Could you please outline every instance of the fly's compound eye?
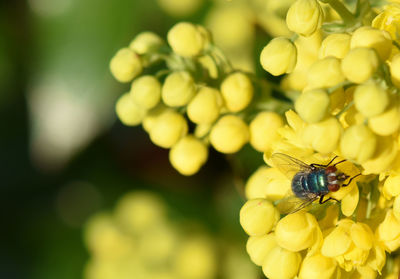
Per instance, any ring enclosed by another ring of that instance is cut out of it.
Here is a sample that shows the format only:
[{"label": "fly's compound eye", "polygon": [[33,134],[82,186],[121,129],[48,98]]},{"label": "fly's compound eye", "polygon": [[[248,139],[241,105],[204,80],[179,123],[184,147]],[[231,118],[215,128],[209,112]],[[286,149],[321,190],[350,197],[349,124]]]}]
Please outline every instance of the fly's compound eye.
[{"label": "fly's compound eye", "polygon": [[328,166],[325,170],[326,174],[333,173],[335,173],[337,170],[338,169],[334,166]]},{"label": "fly's compound eye", "polygon": [[338,191],[340,187],[339,184],[328,184],[328,188],[330,192],[334,192]]}]

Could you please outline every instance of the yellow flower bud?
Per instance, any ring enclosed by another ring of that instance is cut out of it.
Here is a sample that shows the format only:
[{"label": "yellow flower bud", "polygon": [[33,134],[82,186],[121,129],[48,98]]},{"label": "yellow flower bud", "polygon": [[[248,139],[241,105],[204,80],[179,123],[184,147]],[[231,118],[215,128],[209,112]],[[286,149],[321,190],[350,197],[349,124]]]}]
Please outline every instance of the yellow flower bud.
[{"label": "yellow flower bud", "polygon": [[189,119],[193,122],[197,124],[208,124],[214,122],[218,118],[222,104],[222,98],[218,90],[210,87],[202,87],[197,93],[193,99],[192,99],[187,108],[187,112]]},{"label": "yellow flower bud", "polygon": [[164,44],[164,43],[163,39],[153,32],[146,31],[138,34],[131,42],[129,46],[129,48],[140,55],[145,54],[158,49],[158,48]]},{"label": "yellow flower bud", "polygon": [[195,12],[200,8],[204,1],[202,0],[157,0],[158,5],[166,12],[170,15],[176,17],[186,17],[191,15]]},{"label": "yellow flower bud", "polygon": [[354,160],[359,163],[362,163],[371,158],[374,154],[376,146],[376,137],[369,128],[364,125],[360,124],[361,125],[353,125],[346,129],[341,139],[340,146],[341,151],[343,156],[349,159]]},{"label": "yellow flower bud", "polygon": [[153,126],[150,131],[150,138],[152,142],[158,146],[165,148],[170,148],[182,137],[186,135],[188,130],[188,126],[187,122],[184,117],[180,114],[174,111],[168,110],[158,116]]},{"label": "yellow flower bud", "polygon": [[260,56],[260,61],[263,68],[270,73],[275,76],[281,75],[285,73],[289,73],[293,71],[297,61],[297,48],[288,38],[279,37],[271,40],[263,49]]},{"label": "yellow flower bud", "polygon": [[357,86],[354,93],[354,100],[357,110],[361,112],[364,116],[369,117],[375,116],[382,113],[385,110],[389,103],[389,98],[387,92],[377,84],[373,82],[368,83]]},{"label": "yellow flower bud", "polygon": [[175,278],[194,279],[215,278],[217,271],[217,257],[214,245],[210,239],[204,237],[196,236],[184,241],[176,250],[176,254],[173,258],[173,270],[176,275]]},{"label": "yellow flower bud", "polygon": [[184,56],[195,56],[200,54],[203,50],[205,46],[208,41],[203,32],[195,25],[191,23],[187,22],[180,22],[172,27],[169,31],[167,35],[167,39],[173,51],[178,54]]},{"label": "yellow flower bud", "polygon": [[362,166],[364,169],[363,174],[367,175],[373,173],[378,174],[387,170],[392,167],[392,163],[396,157],[399,148],[396,142],[390,137],[378,137],[377,146],[375,153],[376,155],[372,158],[362,164]]},{"label": "yellow flower bud", "polygon": [[400,195],[400,175],[390,175],[385,181],[382,190],[384,195],[390,199],[393,197]]},{"label": "yellow flower bud", "polygon": [[274,112],[260,112],[251,122],[249,126],[250,130],[250,143],[257,151],[264,152],[269,149],[274,142],[279,138],[278,129],[284,125],[282,117],[278,114]]},{"label": "yellow flower bud", "polygon": [[242,227],[248,235],[253,236],[261,236],[266,234],[270,232],[275,225],[278,220],[280,216],[278,210],[272,205],[273,204],[265,199],[258,198],[260,199],[253,199],[246,202],[243,206],[240,211],[240,223]]},{"label": "yellow flower bud", "polygon": [[391,79],[394,85],[398,87],[400,87],[400,54],[396,54],[392,59],[390,65],[390,69]]},{"label": "yellow flower bud", "polygon": [[266,257],[262,267],[265,276],[271,279],[292,279],[298,272],[301,261],[301,255],[297,252],[292,252],[278,246],[270,251]]},{"label": "yellow flower bud", "polygon": [[240,150],[244,144],[246,144],[249,139],[249,133],[248,128],[246,124],[242,119],[237,116],[233,115],[226,115],[219,119],[212,129],[210,133],[210,141],[214,148],[218,151],[222,153],[234,153]]},{"label": "yellow flower bud", "polygon": [[138,75],[142,72],[142,63],[139,56],[135,52],[128,48],[121,48],[111,60],[110,65],[110,70],[114,77],[120,82],[128,82]]},{"label": "yellow flower bud", "polygon": [[169,158],[171,163],[174,168],[184,175],[191,175],[195,174],[206,161],[208,156],[208,149],[205,144],[201,141],[192,136],[186,136],[179,140],[171,149],[169,154]]},{"label": "yellow flower bud", "polygon": [[246,108],[251,101],[253,96],[253,90],[254,92],[253,86],[250,79],[244,74],[240,72],[237,72],[232,74],[225,78],[221,85],[221,90],[222,96],[225,102],[225,104],[229,111],[233,112],[237,112]]},{"label": "yellow flower bud", "polygon": [[256,265],[261,266],[265,260],[265,259],[270,251],[277,246],[274,233],[270,233],[265,235],[259,236],[250,236],[248,239],[246,246],[247,253],[248,253],[251,259]]},{"label": "yellow flower bud", "polygon": [[150,131],[156,122],[157,119],[159,115],[160,115],[168,109],[162,104],[159,104],[159,105],[152,109],[148,111],[147,112],[143,120],[142,121],[142,126],[144,130],[148,133],[150,133]]},{"label": "yellow flower bud", "polygon": [[398,195],[395,199],[393,205],[393,213],[395,217],[396,217],[398,222],[400,222],[400,195]]},{"label": "yellow flower bud", "polygon": [[314,90],[303,92],[295,102],[295,108],[300,117],[305,121],[309,123],[315,123],[321,121],[327,114],[330,107],[330,100],[329,96],[325,90],[319,89],[314,89]]},{"label": "yellow flower bud", "polygon": [[299,279],[328,279],[332,278],[336,268],[336,263],[333,258],[326,257],[320,254],[316,254],[312,256],[307,256],[303,261],[301,265],[299,275]]},{"label": "yellow flower bud", "polygon": [[279,221],[276,227],[275,232],[276,236],[276,240],[279,246],[284,248],[290,251],[297,252],[306,249],[310,247],[314,244],[317,239],[317,230],[319,229],[318,224],[314,216],[308,213],[300,211],[293,214],[287,215]]},{"label": "yellow flower bud", "polygon": [[270,168],[266,166],[261,166],[250,176],[246,183],[245,190],[245,194],[247,199],[264,198],[265,198],[265,190],[267,186],[269,177],[269,170]]},{"label": "yellow flower bud", "polygon": [[319,88],[328,88],[336,85],[344,81],[345,78],[341,70],[340,64],[340,60],[334,57],[328,57],[317,61],[310,67],[307,75],[308,89]]},{"label": "yellow flower bud", "polygon": [[124,125],[131,126],[139,125],[145,116],[146,114],[146,110],[142,107],[138,106],[132,99],[130,93],[125,93],[117,100],[116,105],[116,113],[118,117]]},{"label": "yellow flower bud", "polygon": [[350,41],[351,37],[349,34],[343,33],[338,33],[336,34],[332,34],[326,37],[322,42],[321,46],[319,50],[319,58],[321,59],[326,57],[331,56],[341,59],[345,57],[350,48]]},{"label": "yellow flower bud", "polygon": [[330,110],[332,115],[337,115],[343,108],[346,102],[346,94],[345,90],[341,87],[330,93],[329,98],[330,96]]},{"label": "yellow flower bud", "polygon": [[197,138],[206,138],[204,139],[208,140],[207,134],[208,135],[212,127],[212,125],[210,124],[197,124],[194,133]]},{"label": "yellow flower bud", "polygon": [[400,108],[398,104],[394,104],[394,105],[382,113],[378,115],[372,117],[368,119],[368,125],[371,129],[372,131],[378,135],[384,136],[388,136],[395,133],[395,132],[399,130],[400,124]]},{"label": "yellow flower bud", "polygon": [[133,192],[125,195],[122,199],[118,201],[115,211],[115,218],[120,226],[127,231],[140,234],[145,232],[163,222],[166,214],[166,209],[163,201],[151,193],[143,191],[144,192]]},{"label": "yellow flower bud", "polygon": [[304,36],[310,36],[321,27],[323,20],[324,16],[323,11],[318,1],[314,0],[298,0],[292,4],[289,9],[286,16],[286,21],[288,28],[292,31]]},{"label": "yellow flower bud", "polygon": [[376,232],[376,236],[378,240],[382,242],[385,248],[388,252],[391,252],[397,250],[400,246],[400,222],[395,216],[393,212],[393,210],[389,210],[386,215],[384,220],[378,227]]},{"label": "yellow flower bud", "polygon": [[342,128],[340,124],[336,118],[332,117],[318,123],[308,125],[304,130],[303,136],[303,140],[311,146],[315,150],[321,153],[329,153],[334,151],[339,143],[339,139],[341,134]]},{"label": "yellow flower bud", "polygon": [[85,232],[85,242],[89,250],[97,258],[106,261],[118,260],[122,258],[127,256],[132,250],[132,243],[131,239],[122,233],[114,222],[110,216],[103,214],[98,214],[91,218],[86,225]]},{"label": "yellow flower bud", "polygon": [[178,71],[170,74],[166,78],[162,87],[162,99],[165,104],[172,107],[183,106],[189,103],[195,93],[195,85],[194,81],[192,77],[188,72],[182,71]]},{"label": "yellow flower bud", "polygon": [[379,60],[377,55],[374,49],[368,48],[353,48],[344,58],[342,61],[341,68],[346,78],[352,82],[357,83],[362,83],[368,80],[375,72],[379,64]]},{"label": "yellow flower bud", "polygon": [[376,50],[380,58],[384,61],[389,58],[392,48],[392,40],[390,35],[387,31],[383,30],[376,29],[372,27],[368,26],[364,26],[359,28],[353,33],[350,44],[351,49],[359,47],[365,47],[372,48]]},{"label": "yellow flower bud", "polygon": [[130,93],[133,100],[136,104],[146,109],[150,109],[154,107],[159,103],[161,94],[161,85],[155,77],[148,75],[137,78],[134,80],[132,84]]}]

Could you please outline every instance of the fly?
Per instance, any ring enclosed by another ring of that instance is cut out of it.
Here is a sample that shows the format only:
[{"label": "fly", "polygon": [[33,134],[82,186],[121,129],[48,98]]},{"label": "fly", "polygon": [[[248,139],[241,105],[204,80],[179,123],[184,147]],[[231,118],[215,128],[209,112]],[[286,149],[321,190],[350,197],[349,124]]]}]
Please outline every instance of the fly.
[{"label": "fly", "polygon": [[[337,165],[346,161],[347,160],[342,160],[332,165],[332,164],[338,156],[336,156],[327,164],[307,164],[297,159],[282,153],[274,153],[271,158],[274,164],[279,170],[287,175],[292,174],[291,188],[295,196],[295,206],[288,210],[282,210],[291,213],[296,212],[301,209],[306,207],[319,198],[319,204],[323,204],[331,200],[339,201],[332,197],[330,197],[324,200],[324,197],[331,192],[336,192],[342,187],[346,187],[351,183],[353,179],[362,174],[361,173],[351,177],[340,171],[336,168]],[[283,199],[282,202],[292,203],[294,202],[287,199]],[[343,183],[349,178],[350,178],[347,183]]]}]

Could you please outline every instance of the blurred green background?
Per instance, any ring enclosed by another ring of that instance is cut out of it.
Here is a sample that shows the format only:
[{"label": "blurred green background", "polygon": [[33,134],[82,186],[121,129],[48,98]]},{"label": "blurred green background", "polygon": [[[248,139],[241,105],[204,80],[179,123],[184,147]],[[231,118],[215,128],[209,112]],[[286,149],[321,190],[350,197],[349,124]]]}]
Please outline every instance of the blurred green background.
[{"label": "blurred green background", "polygon": [[[1,1],[0,16],[0,116],[3,126],[0,138],[1,193],[0,198],[1,225],[3,234],[0,251],[0,278],[66,279],[81,278],[84,265],[89,256],[83,242],[82,229],[89,216],[98,211],[112,208],[122,195],[134,189],[148,189],[159,193],[179,217],[204,223],[209,232],[245,247],[245,235],[240,228],[238,215],[242,200],[243,180],[262,163],[262,156],[247,147],[236,156],[227,158],[211,150],[209,163],[194,177],[181,177],[168,163],[168,151],[155,147],[142,129],[123,126],[114,116],[114,102],[128,87],[113,80],[108,68],[109,60],[118,49],[126,45],[139,31],[150,30],[164,37],[171,26],[183,17],[169,17],[154,0],[36,0],[20,1]],[[196,11],[182,19],[201,23],[213,3],[204,1]],[[261,41],[255,43],[254,50],[260,49],[268,35],[257,29]]]}]

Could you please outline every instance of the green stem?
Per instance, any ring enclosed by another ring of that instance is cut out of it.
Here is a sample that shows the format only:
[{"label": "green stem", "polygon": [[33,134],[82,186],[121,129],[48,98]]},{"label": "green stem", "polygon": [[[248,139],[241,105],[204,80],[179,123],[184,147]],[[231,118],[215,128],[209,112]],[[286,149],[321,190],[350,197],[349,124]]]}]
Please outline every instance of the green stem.
[{"label": "green stem", "polygon": [[320,0],[321,2],[329,4],[341,17],[342,18],[344,23],[349,26],[354,25],[355,21],[356,23],[356,19],[355,17],[345,6],[345,5],[338,0]]}]

